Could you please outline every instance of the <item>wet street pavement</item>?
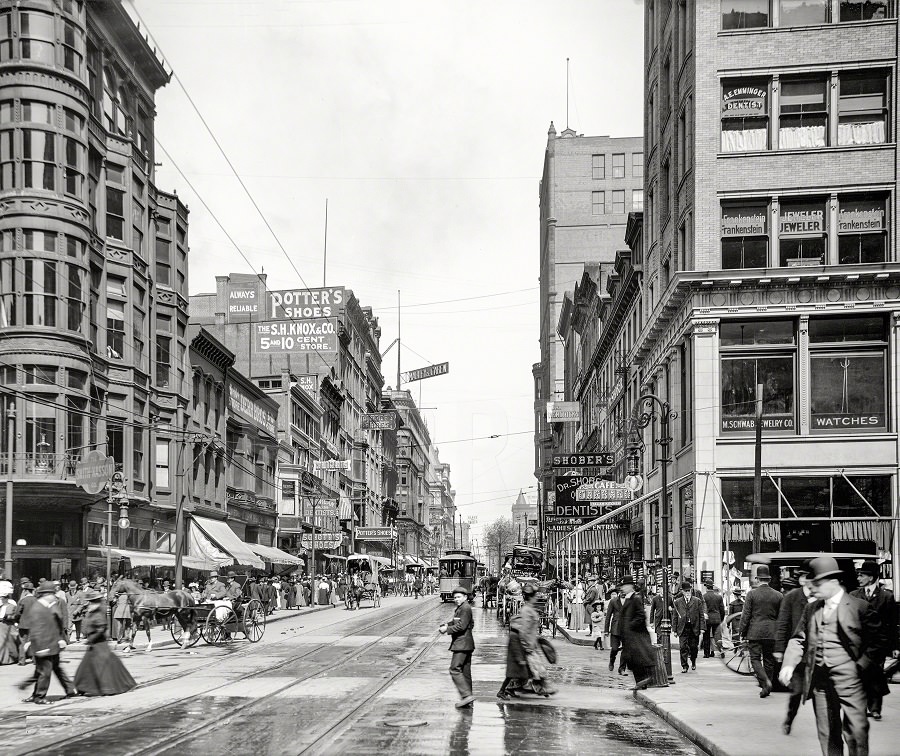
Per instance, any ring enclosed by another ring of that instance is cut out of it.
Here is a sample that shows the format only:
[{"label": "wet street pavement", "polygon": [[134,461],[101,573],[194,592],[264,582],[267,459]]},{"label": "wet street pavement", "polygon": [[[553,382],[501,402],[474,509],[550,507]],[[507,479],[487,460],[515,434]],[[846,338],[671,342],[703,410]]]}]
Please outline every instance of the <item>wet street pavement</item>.
[{"label": "wet street pavement", "polygon": [[[629,689],[634,680],[607,671],[608,653],[556,640],[559,658],[550,675],[560,692],[550,698],[525,697],[502,703],[494,696],[504,676],[506,631],[498,625],[494,612],[475,606],[474,707],[455,710],[456,691],[449,677],[449,639],[436,633],[437,626],[451,616],[454,608],[433,598],[418,600],[389,597],[380,608],[348,612],[336,609],[285,618],[269,625],[261,643],[251,644],[240,635],[223,649],[199,644],[188,653],[169,646],[128,656],[126,663],[141,686],[126,695],[107,698],[65,700],[43,708],[15,702],[26,695],[13,687],[31,668],[1,667],[0,754],[350,754],[696,754],[701,752],[634,700]],[[65,651],[72,674],[82,653],[76,648]],[[62,693],[55,681],[50,695]]]}]

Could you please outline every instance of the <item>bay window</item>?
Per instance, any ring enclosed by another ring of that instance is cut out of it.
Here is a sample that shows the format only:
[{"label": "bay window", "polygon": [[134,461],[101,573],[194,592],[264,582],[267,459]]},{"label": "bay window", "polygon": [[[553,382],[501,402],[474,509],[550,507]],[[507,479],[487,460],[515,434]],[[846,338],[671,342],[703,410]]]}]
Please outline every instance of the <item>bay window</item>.
[{"label": "bay window", "polygon": [[68,270],[67,326],[69,330],[76,331],[81,331],[83,320],[83,313],[84,305],[83,301],[84,291],[84,271],[78,267],[70,264]]},{"label": "bay window", "polygon": [[32,325],[56,327],[56,298],[57,294],[56,269],[56,263],[33,260],[24,260],[24,307],[25,315],[24,320],[26,325]]},{"label": "bay window", "polygon": [[16,293],[17,289],[15,278],[15,260],[11,258],[0,260],[0,328],[17,325]]},{"label": "bay window", "polygon": [[784,267],[792,267],[824,264],[826,260],[827,243],[824,200],[808,201],[785,201],[781,203],[779,215],[779,266]]},{"label": "bay window", "polygon": [[55,64],[55,48],[56,34],[54,26],[54,15],[32,11],[24,12],[19,11],[19,18],[21,57],[42,63],[51,66]]},{"label": "bay window", "polygon": [[168,439],[158,439],[155,443],[155,482],[157,487],[165,489],[169,489],[169,450],[170,444]]},{"label": "bay window", "polygon": [[878,316],[809,319],[810,361],[810,410],[811,428],[814,432],[874,430],[886,429],[886,361],[887,339],[884,318]]},{"label": "bay window", "polygon": [[106,191],[107,198],[106,219],[106,235],[117,240],[124,240],[124,191],[108,187]]},{"label": "bay window", "polygon": [[[165,286],[171,286],[172,282],[171,273],[171,242],[157,238],[155,246],[156,268],[156,283]],[[597,194],[602,195],[602,192],[592,192],[592,213],[597,215]]]},{"label": "bay window", "polygon": [[732,30],[765,27],[769,26],[769,0],[721,0],[722,30]]},{"label": "bay window", "polygon": [[723,152],[731,152],[755,150],[764,150],[768,148],[769,110],[769,89],[768,80],[753,79],[724,82],[722,94],[722,137],[721,148]]},{"label": "bay window", "polygon": [[51,103],[37,101],[21,100],[21,118],[22,122],[29,122],[52,126],[56,126],[56,107]]},{"label": "bay window", "polygon": [[84,33],[78,26],[64,19],[63,24],[63,64],[66,69],[80,76],[82,71],[85,45],[84,40]]},{"label": "bay window", "polygon": [[116,418],[111,418],[107,421],[106,440],[106,447],[107,455],[112,457],[116,464],[116,471],[122,471],[124,462],[124,443],[123,420]]},{"label": "bay window", "polygon": [[0,62],[4,62],[10,60],[13,56],[12,43],[13,45],[12,28],[12,14],[10,9],[0,10]]},{"label": "bay window", "polygon": [[838,114],[838,145],[880,144],[887,142],[887,124],[888,120],[887,97],[887,74],[881,71],[856,74],[841,74]]},{"label": "bay window", "polygon": [[792,430],[794,426],[794,366],[796,349],[793,320],[761,321],[723,321],[720,326],[722,406],[722,431],[745,431],[754,429],[758,384],[762,384],[763,430]]},{"label": "bay window", "polygon": [[839,264],[874,263],[887,261],[886,198],[869,195],[839,197],[838,224]]},{"label": "bay window", "polygon": [[827,83],[824,77],[813,79],[783,79],[781,83],[780,104],[779,147],[783,149],[814,148],[826,146],[828,117],[827,106]]},{"label": "bay window", "polygon": [[80,459],[83,453],[85,442],[84,424],[88,400],[69,396],[66,400],[67,407],[66,426],[66,451],[70,465]]},{"label": "bay window", "polygon": [[10,189],[16,187],[14,140],[14,130],[8,130],[0,131],[0,190]]},{"label": "bay window", "polygon": [[124,339],[125,331],[124,304],[117,302],[109,302],[107,305],[107,357],[111,359],[123,360],[124,352]]},{"label": "bay window", "polygon": [[22,131],[23,147],[23,187],[51,190],[55,190],[55,163],[56,159],[55,136],[54,132],[25,129]]},{"label": "bay window", "polygon": [[171,378],[171,344],[172,338],[158,335],[156,337],[156,382],[161,387],[169,387]]},{"label": "bay window", "polygon": [[726,205],[722,207],[721,237],[722,249],[722,269],[760,268],[768,266],[768,243],[767,204],[758,203],[738,206],[730,206]]},{"label": "bay window", "polygon": [[56,452],[56,408],[42,401],[26,400],[25,435],[26,468],[31,471],[42,471],[49,472],[53,469],[54,459]]},{"label": "bay window", "polygon": [[86,156],[86,150],[84,146],[74,139],[67,137],[63,140],[65,144],[65,193],[80,198],[83,192]]}]

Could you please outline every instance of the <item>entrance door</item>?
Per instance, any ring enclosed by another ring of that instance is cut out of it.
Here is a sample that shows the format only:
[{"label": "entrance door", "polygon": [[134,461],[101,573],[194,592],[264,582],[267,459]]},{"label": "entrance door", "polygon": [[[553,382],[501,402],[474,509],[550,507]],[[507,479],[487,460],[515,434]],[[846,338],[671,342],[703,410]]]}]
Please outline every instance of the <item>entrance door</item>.
[{"label": "entrance door", "polygon": [[795,551],[826,552],[831,551],[831,527],[828,521],[804,521],[802,522],[781,522],[782,547],[784,551]]}]

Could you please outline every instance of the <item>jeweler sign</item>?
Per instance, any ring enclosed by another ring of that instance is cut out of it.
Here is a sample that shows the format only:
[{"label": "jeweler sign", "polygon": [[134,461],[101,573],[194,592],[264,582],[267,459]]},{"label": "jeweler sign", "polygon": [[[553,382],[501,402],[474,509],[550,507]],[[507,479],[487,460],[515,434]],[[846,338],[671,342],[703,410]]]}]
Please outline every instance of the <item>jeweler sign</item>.
[{"label": "jeweler sign", "polygon": [[313,319],[259,323],[254,324],[254,345],[257,353],[273,354],[314,352],[325,353],[337,352],[337,318]]}]

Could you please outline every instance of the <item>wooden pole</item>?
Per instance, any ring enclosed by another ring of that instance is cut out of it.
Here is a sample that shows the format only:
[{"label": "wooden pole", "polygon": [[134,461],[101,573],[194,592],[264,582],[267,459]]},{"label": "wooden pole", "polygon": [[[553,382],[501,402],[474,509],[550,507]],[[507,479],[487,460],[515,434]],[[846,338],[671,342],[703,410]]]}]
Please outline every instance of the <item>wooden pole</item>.
[{"label": "wooden pole", "polygon": [[759,553],[761,546],[761,509],[762,487],[761,455],[762,451],[762,425],[763,403],[763,385],[758,383],[756,387],[755,438],[754,496],[753,501],[753,553]]}]

